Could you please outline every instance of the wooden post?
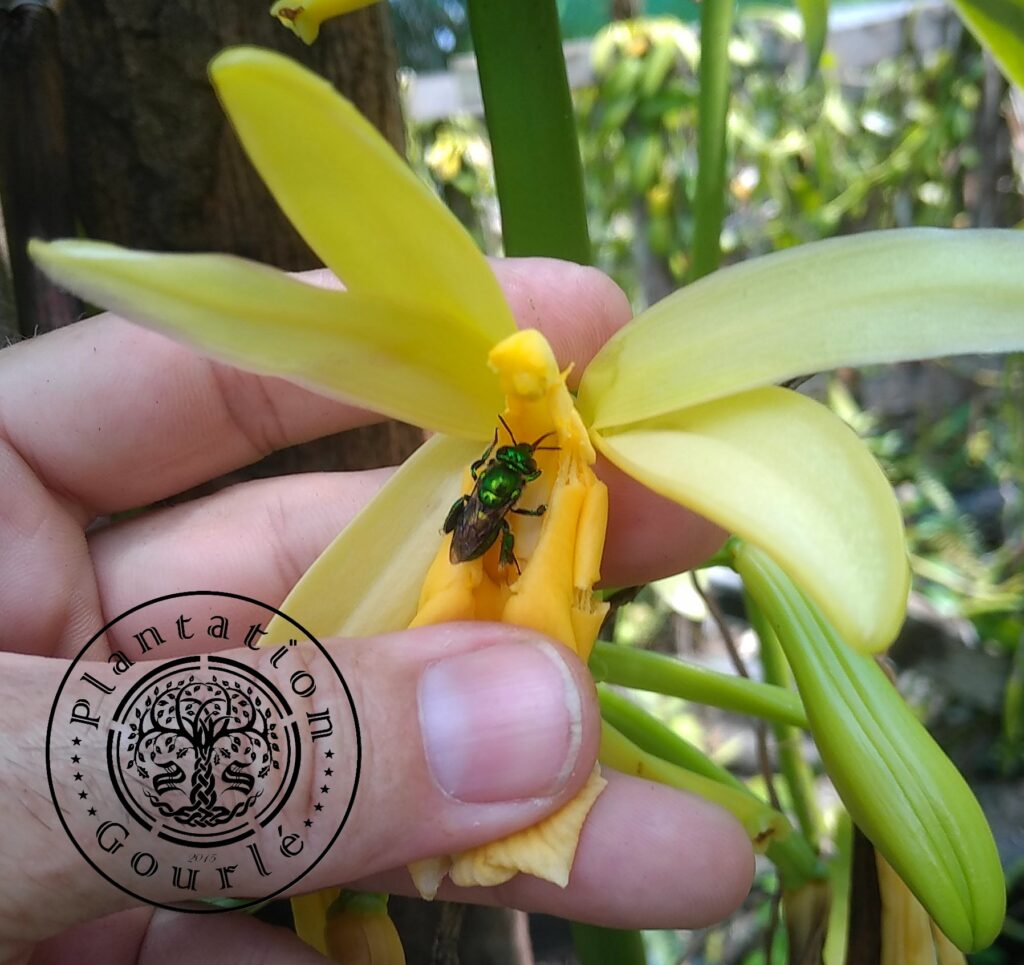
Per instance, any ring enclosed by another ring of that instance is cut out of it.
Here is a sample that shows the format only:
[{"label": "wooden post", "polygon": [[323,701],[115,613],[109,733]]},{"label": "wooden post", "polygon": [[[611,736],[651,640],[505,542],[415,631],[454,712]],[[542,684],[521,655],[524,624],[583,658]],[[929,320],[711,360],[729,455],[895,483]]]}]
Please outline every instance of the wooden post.
[{"label": "wooden post", "polygon": [[25,246],[31,237],[51,238],[75,234],[75,225],[70,192],[62,76],[57,44],[56,16],[45,3],[16,0],[0,4],[0,131],[0,201],[7,238],[19,332],[26,337],[76,321],[82,309],[77,299],[53,286],[29,261]]}]

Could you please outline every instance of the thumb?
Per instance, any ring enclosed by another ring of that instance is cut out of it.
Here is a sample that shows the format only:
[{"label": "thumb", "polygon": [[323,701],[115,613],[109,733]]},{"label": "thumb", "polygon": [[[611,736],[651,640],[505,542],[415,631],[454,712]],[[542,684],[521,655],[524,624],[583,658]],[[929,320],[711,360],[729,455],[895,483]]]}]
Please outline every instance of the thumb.
[{"label": "thumb", "polygon": [[596,760],[601,722],[590,673],[567,648],[523,629],[503,625],[467,623],[433,626],[331,648],[351,688],[365,737],[364,769],[349,822],[329,856],[302,885],[336,884],[425,858],[467,850],[530,825],[558,809],[581,788]]},{"label": "thumb", "polygon": [[[0,803],[11,845],[0,858],[0,918],[0,946],[31,942],[133,903],[84,862],[80,849],[118,886],[151,901],[170,904],[201,897],[264,897],[285,886],[293,893],[350,881],[423,858],[462,851],[531,825],[559,808],[581,788],[596,759],[600,726],[594,687],[585,667],[564,647],[517,627],[468,623],[442,625],[360,640],[329,641],[324,645],[341,676],[318,675],[318,689],[306,699],[289,692],[291,715],[266,739],[284,764],[285,731],[293,734],[291,755],[304,763],[283,792],[245,777],[253,717],[242,690],[221,700],[202,676],[233,660],[259,679],[272,677],[273,651],[243,648],[201,658],[172,706],[160,690],[123,746],[134,749],[149,741],[142,782],[137,767],[117,790],[106,778],[118,727],[83,727],[86,741],[59,745],[56,722],[51,737],[51,757],[74,759],[74,767],[51,769],[52,790],[64,817],[59,821],[47,786],[46,731],[51,702],[69,668],[66,661],[12,654],[0,654],[0,733],[7,735],[0,761]],[[214,834],[222,813],[242,814],[240,801],[287,793],[288,802],[240,842],[226,878],[216,847],[182,843],[132,823],[125,801],[134,789],[166,813],[193,817],[201,801],[206,833]],[[340,725],[334,740],[321,741],[302,723],[326,712]],[[121,693],[95,699],[87,714],[105,720],[127,700]],[[183,660],[140,660],[129,670],[158,678]],[[305,860],[301,879],[276,874],[283,864],[294,870]],[[357,722],[349,732],[340,724],[348,707]],[[69,836],[77,820],[85,830],[74,846]],[[92,678],[104,683],[102,663],[92,665]],[[315,650],[299,646],[288,658]],[[80,787],[91,795],[79,806]]]}]

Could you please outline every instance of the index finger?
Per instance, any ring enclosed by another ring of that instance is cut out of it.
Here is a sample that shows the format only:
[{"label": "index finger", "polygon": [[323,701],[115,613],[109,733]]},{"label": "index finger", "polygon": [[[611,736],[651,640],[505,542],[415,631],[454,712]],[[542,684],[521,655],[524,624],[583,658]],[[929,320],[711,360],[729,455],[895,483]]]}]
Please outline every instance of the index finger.
[{"label": "index finger", "polygon": [[[204,358],[167,338],[106,314],[0,351],[0,438],[6,439],[49,489],[71,499],[85,518],[146,505],[253,462],[277,449],[380,420],[379,416],[354,406],[324,398],[283,380],[250,374]],[[563,365],[575,361],[577,375],[605,340],[630,318],[629,305],[619,289],[597,270],[546,259],[496,262],[494,268],[520,325],[543,327]],[[314,284],[338,284],[326,271],[308,273]]]}]

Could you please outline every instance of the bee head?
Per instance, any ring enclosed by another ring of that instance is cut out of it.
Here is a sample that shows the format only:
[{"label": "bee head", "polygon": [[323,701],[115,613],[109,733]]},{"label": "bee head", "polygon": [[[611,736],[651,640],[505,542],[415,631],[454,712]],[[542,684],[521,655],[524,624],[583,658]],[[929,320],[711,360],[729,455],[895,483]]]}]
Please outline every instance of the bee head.
[{"label": "bee head", "polygon": [[533,446],[528,443],[519,443],[513,446],[503,446],[498,449],[495,456],[497,462],[518,473],[525,476],[530,476],[537,473],[537,466],[533,456]]}]

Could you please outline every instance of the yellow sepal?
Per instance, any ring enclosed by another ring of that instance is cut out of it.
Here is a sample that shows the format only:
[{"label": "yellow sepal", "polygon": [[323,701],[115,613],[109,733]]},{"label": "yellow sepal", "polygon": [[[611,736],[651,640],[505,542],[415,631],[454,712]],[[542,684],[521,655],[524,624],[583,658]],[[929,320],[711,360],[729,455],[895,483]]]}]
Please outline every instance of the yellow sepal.
[{"label": "yellow sepal", "polygon": [[[212,80],[247,154],[287,217],[315,252],[351,291],[366,293],[449,317],[492,344],[515,330],[513,318],[490,267],[463,226],[435,197],[367,120],[325,80],[284,55],[252,47],[234,47],[216,56],[209,67]],[[438,339],[434,346],[448,351],[452,343]]]}]

